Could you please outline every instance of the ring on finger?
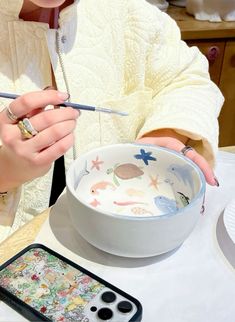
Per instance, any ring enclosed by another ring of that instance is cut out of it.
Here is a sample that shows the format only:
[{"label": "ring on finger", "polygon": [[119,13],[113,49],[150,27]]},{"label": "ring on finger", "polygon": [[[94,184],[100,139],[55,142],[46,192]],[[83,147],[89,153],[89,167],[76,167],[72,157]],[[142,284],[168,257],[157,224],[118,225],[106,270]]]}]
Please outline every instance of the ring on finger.
[{"label": "ring on finger", "polygon": [[22,121],[26,130],[33,136],[36,136],[34,135],[38,134],[38,132],[33,126],[28,118],[24,118]]},{"label": "ring on finger", "polygon": [[192,151],[194,149],[190,146],[188,145],[184,147],[180,150],[180,153],[184,155],[185,157],[188,151]]},{"label": "ring on finger", "polygon": [[18,121],[18,118],[11,110],[9,105],[7,108],[6,106],[6,112],[7,116],[11,121],[16,122]]},{"label": "ring on finger", "polygon": [[17,124],[19,129],[20,129],[23,139],[29,139],[36,135],[38,133],[34,128],[28,118],[24,118],[24,119],[19,121]]}]

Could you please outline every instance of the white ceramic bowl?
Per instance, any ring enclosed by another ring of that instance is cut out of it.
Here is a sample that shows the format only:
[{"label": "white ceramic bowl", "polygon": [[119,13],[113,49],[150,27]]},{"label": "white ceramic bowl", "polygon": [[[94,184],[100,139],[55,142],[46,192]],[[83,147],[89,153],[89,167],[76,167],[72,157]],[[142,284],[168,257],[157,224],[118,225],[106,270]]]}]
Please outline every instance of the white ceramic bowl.
[{"label": "white ceramic bowl", "polygon": [[116,255],[130,257],[148,257],[167,252],[179,246],[188,236],[193,229],[201,212],[205,191],[205,180],[201,171],[192,161],[180,154],[168,149],[151,145],[129,144],[117,144],[98,148],[82,155],[71,164],[66,176],[66,190],[70,217],[75,228],[85,240],[102,250]]}]

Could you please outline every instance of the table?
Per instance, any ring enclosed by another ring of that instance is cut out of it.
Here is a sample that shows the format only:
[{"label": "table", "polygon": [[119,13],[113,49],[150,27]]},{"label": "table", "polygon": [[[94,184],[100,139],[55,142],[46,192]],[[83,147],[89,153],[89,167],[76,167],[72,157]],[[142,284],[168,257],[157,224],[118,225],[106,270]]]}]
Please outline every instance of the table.
[{"label": "table", "polygon": [[[0,244],[0,264],[1,264],[11,257],[13,256],[20,251],[20,250],[34,242],[35,239],[43,224],[48,217],[50,212],[50,208],[48,208],[42,213],[37,216],[32,220],[23,226],[4,241]],[[229,146],[231,147],[226,147],[220,148],[221,150],[233,153],[235,153],[235,146]]]}]

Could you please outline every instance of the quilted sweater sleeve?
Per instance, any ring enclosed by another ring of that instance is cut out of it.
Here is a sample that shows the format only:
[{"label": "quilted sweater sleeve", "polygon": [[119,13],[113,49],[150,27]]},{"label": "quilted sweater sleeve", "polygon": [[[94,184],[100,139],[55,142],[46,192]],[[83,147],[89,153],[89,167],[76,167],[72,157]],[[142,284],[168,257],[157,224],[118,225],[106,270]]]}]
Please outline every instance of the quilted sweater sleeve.
[{"label": "quilted sweater sleeve", "polygon": [[11,226],[11,222],[13,223],[16,211],[19,203],[21,192],[21,188],[16,188],[18,189],[13,189],[4,194],[0,193],[0,243],[3,238],[4,230],[6,230],[2,228],[6,228],[10,226]]},{"label": "quilted sweater sleeve", "polygon": [[145,78],[145,87],[152,89],[152,106],[144,124],[139,132],[138,137],[145,135],[149,132],[157,129],[170,128],[186,136],[190,139],[189,144],[191,145],[208,160],[213,167],[218,145],[218,116],[224,101],[222,94],[217,87],[210,79],[208,71],[208,64],[207,60],[196,47],[189,47],[181,39],[180,31],[174,20],[167,15],[141,1],[134,1],[136,3],[135,12],[135,16],[138,9],[142,20],[145,20],[147,25],[152,19],[152,25],[155,29],[149,40],[149,50],[146,55]]}]

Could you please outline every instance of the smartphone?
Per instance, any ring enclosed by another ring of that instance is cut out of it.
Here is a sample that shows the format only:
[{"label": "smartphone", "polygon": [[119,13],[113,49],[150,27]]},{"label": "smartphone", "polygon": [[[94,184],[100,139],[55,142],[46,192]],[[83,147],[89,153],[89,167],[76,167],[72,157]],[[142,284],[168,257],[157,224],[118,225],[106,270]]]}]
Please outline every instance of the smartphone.
[{"label": "smartphone", "polygon": [[32,244],[23,250],[0,267],[0,299],[10,306],[30,321],[48,321],[65,322],[69,321],[84,322],[95,322],[108,321],[112,322],[141,321],[142,315],[142,306],[138,300],[118,288],[59,254],[45,246],[40,244]]}]

